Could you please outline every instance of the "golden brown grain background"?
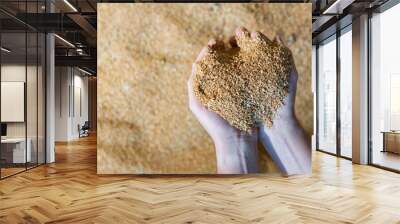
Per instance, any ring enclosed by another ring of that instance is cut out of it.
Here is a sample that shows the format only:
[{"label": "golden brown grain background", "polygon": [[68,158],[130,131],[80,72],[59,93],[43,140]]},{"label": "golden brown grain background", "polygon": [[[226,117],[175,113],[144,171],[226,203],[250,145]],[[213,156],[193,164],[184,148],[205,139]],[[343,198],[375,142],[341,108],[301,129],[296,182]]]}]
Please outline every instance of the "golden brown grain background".
[{"label": "golden brown grain background", "polygon": [[[213,142],[189,110],[187,96],[186,82],[191,72],[191,65],[202,47],[213,37],[226,38],[233,34],[236,27],[243,26],[251,30],[258,30],[270,37],[280,36],[284,43],[292,50],[299,75],[298,90],[296,101],[296,115],[310,136],[312,132],[313,122],[313,100],[311,90],[311,4],[303,3],[274,4],[270,3],[226,4],[217,3],[209,4],[159,4],[149,3],[107,4],[98,4],[98,144],[97,163],[98,173],[106,174],[156,173],[197,174],[216,173],[216,166]],[[272,172],[277,170],[264,153],[260,162],[263,172]]]}]

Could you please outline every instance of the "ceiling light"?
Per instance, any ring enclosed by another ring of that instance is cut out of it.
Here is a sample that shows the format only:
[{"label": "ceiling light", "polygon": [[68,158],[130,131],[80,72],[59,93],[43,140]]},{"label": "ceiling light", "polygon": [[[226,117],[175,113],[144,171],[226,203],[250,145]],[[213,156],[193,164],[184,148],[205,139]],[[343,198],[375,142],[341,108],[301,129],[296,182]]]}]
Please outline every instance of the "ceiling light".
[{"label": "ceiling light", "polygon": [[344,9],[346,8],[354,2],[356,0],[337,0],[327,8],[322,14],[326,15],[329,14],[342,14]]},{"label": "ceiling light", "polygon": [[1,47],[1,49],[0,47],[1,51],[3,51],[7,53],[10,53],[12,51],[4,47]]},{"label": "ceiling light", "polygon": [[53,35],[68,45],[73,48],[75,48],[75,45],[65,39],[60,36],[56,34]]},{"label": "ceiling light", "polygon": [[90,76],[93,75],[93,74],[89,72],[78,67],[78,71],[79,70],[84,73]]},{"label": "ceiling light", "polygon": [[83,49],[79,48],[77,48],[76,51],[78,55],[84,55],[84,53]]},{"label": "ceiling light", "polygon": [[78,11],[68,0],[64,0],[64,3],[68,5],[74,12],[78,12]]}]

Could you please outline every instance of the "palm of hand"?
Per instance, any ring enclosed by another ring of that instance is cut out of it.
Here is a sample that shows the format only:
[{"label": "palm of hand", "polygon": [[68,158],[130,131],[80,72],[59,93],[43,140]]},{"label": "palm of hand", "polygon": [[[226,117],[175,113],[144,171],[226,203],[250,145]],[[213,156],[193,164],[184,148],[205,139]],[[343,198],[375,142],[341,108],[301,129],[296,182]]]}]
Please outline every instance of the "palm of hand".
[{"label": "palm of hand", "polygon": [[214,112],[207,110],[196,98],[192,90],[193,80],[193,76],[195,73],[195,65],[192,69],[192,74],[188,82],[188,86],[189,106],[191,110],[201,124],[209,134],[214,141],[214,142],[222,140],[229,140],[230,138],[243,136],[252,137],[257,137],[257,133],[256,128],[250,133],[243,132],[236,128],[232,126],[225,120],[220,116]]}]

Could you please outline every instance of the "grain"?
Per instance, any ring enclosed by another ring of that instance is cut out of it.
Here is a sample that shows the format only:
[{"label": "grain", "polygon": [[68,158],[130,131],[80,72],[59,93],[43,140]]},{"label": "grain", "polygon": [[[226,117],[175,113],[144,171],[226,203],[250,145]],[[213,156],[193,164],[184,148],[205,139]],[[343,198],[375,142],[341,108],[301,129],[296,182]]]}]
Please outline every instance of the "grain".
[{"label": "grain", "polygon": [[208,109],[215,112],[225,119],[233,126],[243,131],[247,131],[264,123],[271,127],[277,111],[283,104],[284,99],[288,94],[289,76],[292,69],[293,60],[290,50],[276,41],[272,41],[260,32],[255,32],[251,37],[247,30],[242,30],[240,35],[235,36],[238,47],[217,47],[209,48],[205,56],[196,63],[196,71],[194,79],[194,92],[202,104]]}]

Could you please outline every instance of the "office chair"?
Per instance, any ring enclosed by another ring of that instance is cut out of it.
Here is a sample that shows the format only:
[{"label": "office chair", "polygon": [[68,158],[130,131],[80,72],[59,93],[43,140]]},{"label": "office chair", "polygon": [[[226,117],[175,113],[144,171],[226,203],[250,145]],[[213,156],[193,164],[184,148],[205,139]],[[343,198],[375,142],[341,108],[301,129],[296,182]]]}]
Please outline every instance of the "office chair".
[{"label": "office chair", "polygon": [[79,127],[81,125],[78,125],[79,132],[79,138],[82,137],[87,137],[89,134],[90,124],[89,126],[89,121],[85,121],[84,125],[81,127]]}]

